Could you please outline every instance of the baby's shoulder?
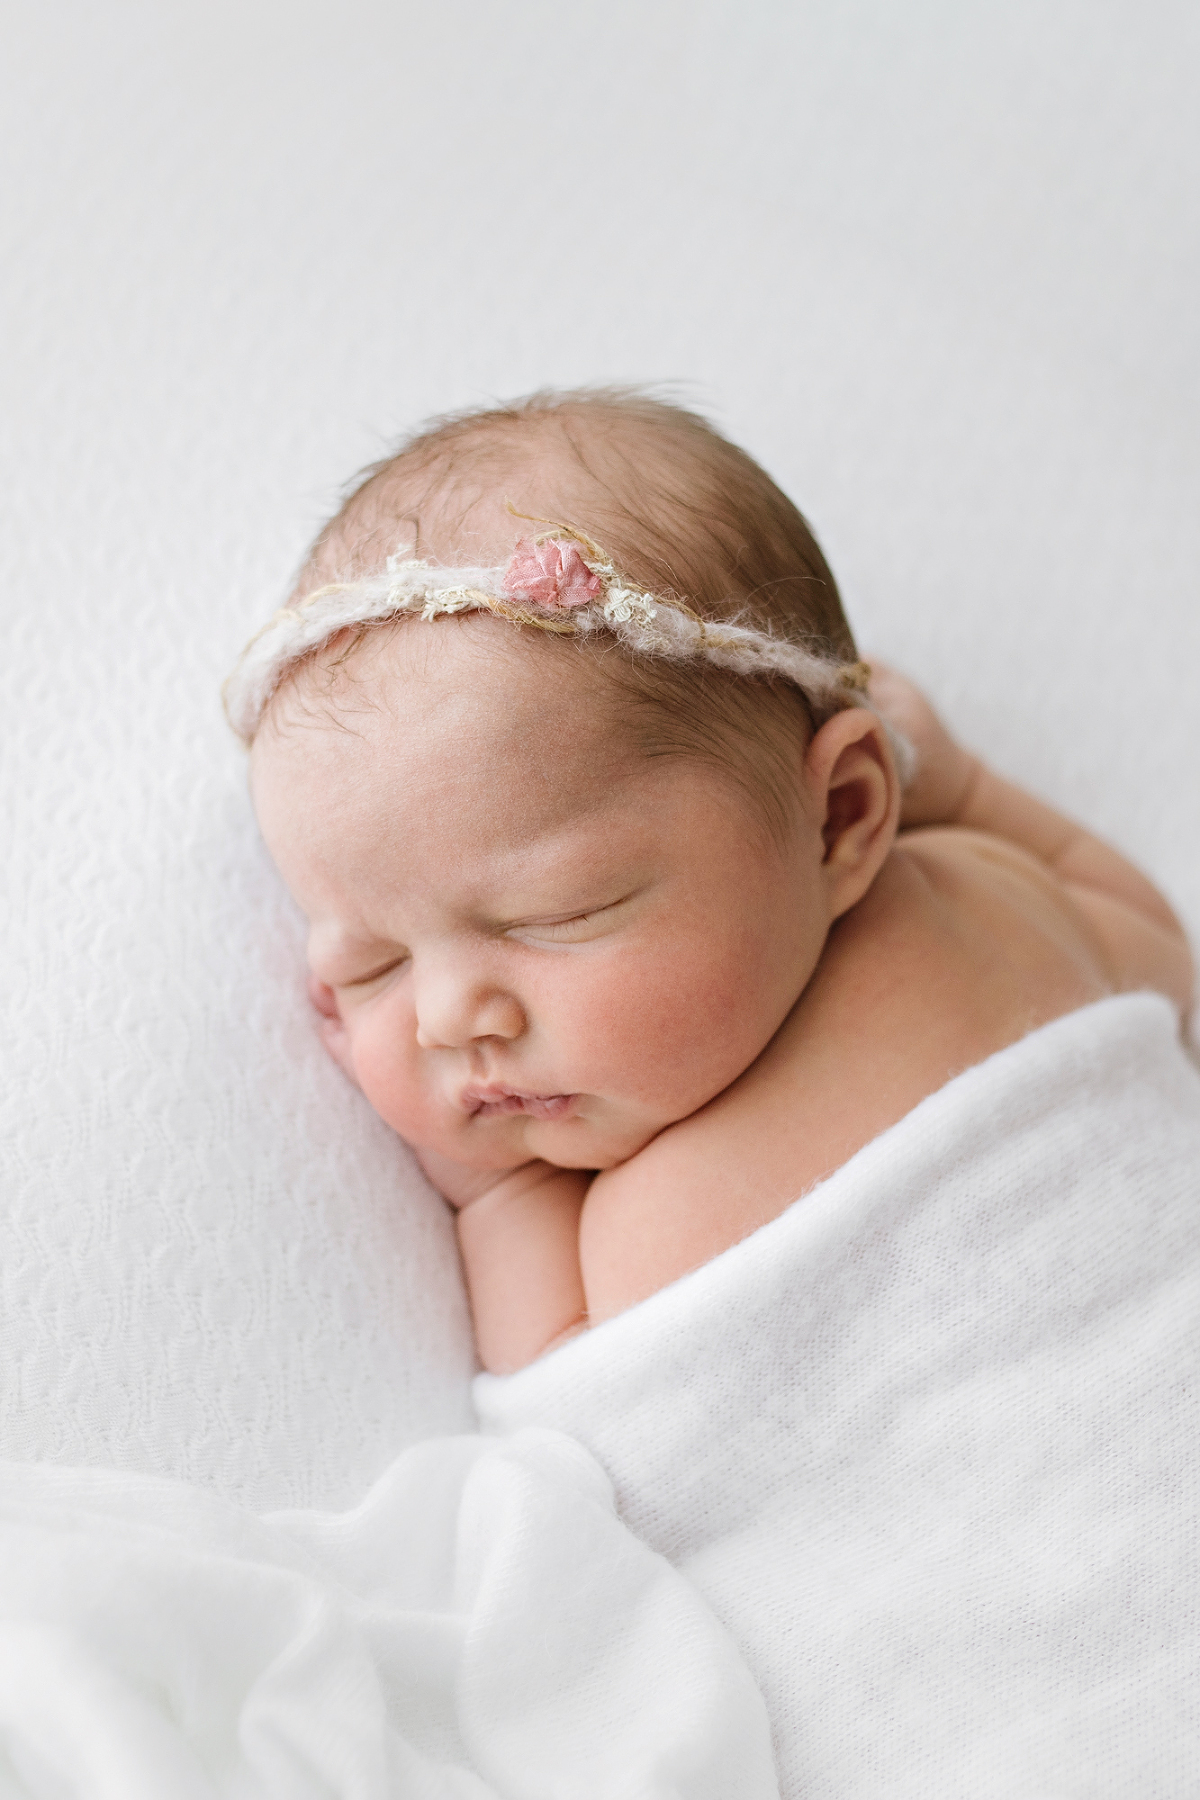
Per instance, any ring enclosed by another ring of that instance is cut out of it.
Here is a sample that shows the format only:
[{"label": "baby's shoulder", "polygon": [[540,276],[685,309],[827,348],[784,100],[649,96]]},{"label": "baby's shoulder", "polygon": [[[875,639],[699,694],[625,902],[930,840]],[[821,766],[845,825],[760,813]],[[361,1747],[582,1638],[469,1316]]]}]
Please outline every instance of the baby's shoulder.
[{"label": "baby's shoulder", "polygon": [[892,885],[891,895],[916,960],[941,963],[951,954],[965,972],[998,979],[997,1002],[1005,995],[1016,1005],[1026,1030],[1112,991],[1117,984],[1105,943],[1071,889],[1042,860],[1018,844],[985,831],[960,827],[937,827],[907,832],[898,841],[893,861],[905,871],[908,880]]},{"label": "baby's shoulder", "polygon": [[943,825],[906,831],[898,838],[894,853],[919,869],[936,892],[946,896],[953,894],[958,903],[976,904],[982,899],[1014,896],[1019,888],[1025,890],[1025,899],[1036,893],[1056,913],[1070,914],[1072,909],[1064,887],[1044,862],[1020,845],[989,832],[968,827]]},{"label": "baby's shoulder", "polygon": [[841,1035],[872,1016],[879,1056],[889,1064],[899,1057],[920,1072],[919,1083],[937,1085],[1040,1025],[1112,992],[1113,982],[1101,942],[1069,891],[1048,866],[1022,847],[984,831],[939,826],[903,834],[869,895],[833,932],[805,1005],[811,1004],[811,1026]]}]

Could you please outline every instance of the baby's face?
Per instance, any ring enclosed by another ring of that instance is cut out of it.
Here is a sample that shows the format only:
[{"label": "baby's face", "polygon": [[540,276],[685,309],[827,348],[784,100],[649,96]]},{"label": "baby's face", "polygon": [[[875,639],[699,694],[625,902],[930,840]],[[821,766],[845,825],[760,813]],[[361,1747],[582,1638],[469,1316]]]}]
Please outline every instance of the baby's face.
[{"label": "baby's face", "polygon": [[595,688],[595,671],[586,655],[532,644],[502,621],[477,618],[412,624],[363,644],[332,716],[286,692],[253,747],[252,790],[267,845],[310,924],[309,961],[328,1020],[326,1041],[378,1113],[408,1141],[477,1168],[504,1168],[536,1156],[568,1167],[610,1168],[723,1090],[749,1066],[777,1030],[815,969],[830,923],[820,824],[805,795],[803,746],[797,746],[797,805],[787,845],[772,843],[752,802],[723,771],[691,758],[649,758],[628,748]]}]

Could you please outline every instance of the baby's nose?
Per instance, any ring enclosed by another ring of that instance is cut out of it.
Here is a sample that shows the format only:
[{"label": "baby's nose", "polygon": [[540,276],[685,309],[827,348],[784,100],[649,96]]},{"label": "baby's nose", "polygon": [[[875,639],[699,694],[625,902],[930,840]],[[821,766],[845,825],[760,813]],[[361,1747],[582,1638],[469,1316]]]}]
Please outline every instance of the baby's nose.
[{"label": "baby's nose", "polygon": [[416,981],[417,1044],[422,1048],[461,1048],[482,1038],[494,1037],[509,1040],[519,1037],[526,1029],[527,1022],[523,1006],[515,996],[499,987],[455,978],[447,971]]}]

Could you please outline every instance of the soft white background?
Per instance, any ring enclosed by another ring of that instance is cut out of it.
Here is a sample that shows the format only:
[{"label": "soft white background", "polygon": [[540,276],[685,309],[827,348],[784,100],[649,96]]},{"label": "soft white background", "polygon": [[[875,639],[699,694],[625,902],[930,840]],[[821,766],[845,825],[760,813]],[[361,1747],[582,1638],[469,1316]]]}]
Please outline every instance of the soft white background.
[{"label": "soft white background", "polygon": [[1105,831],[1149,867],[1200,931],[1200,452],[1199,13],[1185,0],[835,0],[714,3],[129,4],[9,7],[4,45],[2,574],[6,1020],[0,1051],[0,1454],[173,1471],[263,1505],[350,1502],[404,1440],[466,1423],[470,1350],[449,1229],[394,1142],[321,1060],[304,1011],[300,930],[259,849],[216,688],[243,639],[270,609],[344,480],[421,415],[547,384],[672,379],[765,463],[811,517],[840,577],[859,638],[924,678],[962,732],[1003,766]]}]

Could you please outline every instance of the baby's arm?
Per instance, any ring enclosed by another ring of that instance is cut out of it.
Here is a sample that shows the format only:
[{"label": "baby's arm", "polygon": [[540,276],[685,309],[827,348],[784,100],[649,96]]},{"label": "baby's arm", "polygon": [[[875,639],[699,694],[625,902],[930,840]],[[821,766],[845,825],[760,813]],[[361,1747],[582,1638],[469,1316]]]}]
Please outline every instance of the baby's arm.
[{"label": "baby's arm", "polygon": [[1195,971],[1184,929],[1163,897],[1144,875],[1107,843],[988,768],[954,740],[915,686],[894,672],[876,665],[871,684],[872,703],[913,741],[920,760],[917,776],[904,795],[902,830],[953,824],[1001,838],[1031,853],[1056,875],[1106,952],[1116,986],[1123,990],[1150,988],[1162,992],[1185,1011],[1191,1004]]},{"label": "baby's arm", "polygon": [[426,1174],[457,1212],[458,1236],[481,1362],[490,1373],[503,1374],[519,1369],[586,1325],[587,1317],[579,1253],[579,1219],[591,1174],[534,1161],[500,1173],[469,1169],[433,1152],[417,1151]]}]

